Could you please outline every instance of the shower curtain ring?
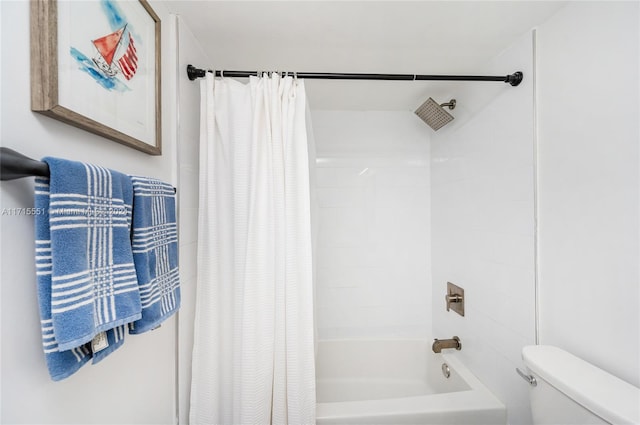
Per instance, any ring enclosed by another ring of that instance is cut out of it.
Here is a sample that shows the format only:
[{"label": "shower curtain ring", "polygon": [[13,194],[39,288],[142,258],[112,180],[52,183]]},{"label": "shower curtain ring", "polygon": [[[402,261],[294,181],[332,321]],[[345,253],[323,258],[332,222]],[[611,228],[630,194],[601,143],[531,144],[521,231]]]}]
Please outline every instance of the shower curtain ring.
[{"label": "shower curtain ring", "polygon": [[223,78],[224,78],[224,70],[220,70],[220,77]]}]

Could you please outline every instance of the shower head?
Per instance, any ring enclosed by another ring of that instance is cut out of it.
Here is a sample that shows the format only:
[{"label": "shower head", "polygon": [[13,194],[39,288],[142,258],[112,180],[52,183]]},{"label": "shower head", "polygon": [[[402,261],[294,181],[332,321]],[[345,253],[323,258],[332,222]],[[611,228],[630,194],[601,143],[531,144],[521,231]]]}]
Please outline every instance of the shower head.
[{"label": "shower head", "polygon": [[456,100],[452,99],[447,103],[439,104],[430,97],[421,106],[416,109],[415,114],[420,118],[435,131],[436,131],[454,119],[454,117],[446,111],[444,110],[443,106],[447,106],[452,111],[456,105]]}]

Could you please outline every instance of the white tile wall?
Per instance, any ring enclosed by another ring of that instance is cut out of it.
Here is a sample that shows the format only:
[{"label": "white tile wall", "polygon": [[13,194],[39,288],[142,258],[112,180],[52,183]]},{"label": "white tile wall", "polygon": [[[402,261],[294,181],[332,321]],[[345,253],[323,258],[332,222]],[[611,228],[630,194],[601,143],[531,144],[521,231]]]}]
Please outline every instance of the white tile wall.
[{"label": "white tile wall", "polygon": [[[525,72],[524,82],[516,88],[506,87],[468,121],[454,123],[451,127],[442,129],[432,140],[432,227],[433,315],[434,337],[447,338],[457,335],[462,339],[463,350],[457,353],[471,369],[508,407],[509,424],[530,423],[528,387],[514,372],[515,367],[521,367],[520,353],[522,346],[535,343],[534,204],[534,133],[533,128],[532,39],[530,35],[516,43],[489,66],[497,69]],[[465,289],[465,317],[446,311],[444,300],[447,280]],[[457,97],[464,100],[466,93],[462,91]],[[482,104],[477,98],[468,100]]]},{"label": "white tile wall", "polygon": [[413,114],[405,112],[314,111],[313,122],[317,150],[316,183],[319,222],[317,260],[316,307],[318,335],[320,339],[383,337],[430,337],[431,315],[429,224],[430,220],[429,189],[428,133],[426,127]]}]

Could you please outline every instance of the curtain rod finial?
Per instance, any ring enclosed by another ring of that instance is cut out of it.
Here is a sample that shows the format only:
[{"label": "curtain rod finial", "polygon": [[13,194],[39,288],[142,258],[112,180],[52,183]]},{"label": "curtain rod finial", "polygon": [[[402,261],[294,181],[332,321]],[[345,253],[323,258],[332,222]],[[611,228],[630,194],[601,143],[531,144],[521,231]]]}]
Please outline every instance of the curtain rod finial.
[{"label": "curtain rod finial", "polygon": [[195,79],[205,77],[206,73],[206,71],[202,69],[199,69],[188,63],[187,68],[187,75],[190,81],[194,81]]},{"label": "curtain rod finial", "polygon": [[523,73],[519,71],[507,76],[507,80],[504,82],[508,82],[511,86],[517,86],[522,82],[523,78]]}]

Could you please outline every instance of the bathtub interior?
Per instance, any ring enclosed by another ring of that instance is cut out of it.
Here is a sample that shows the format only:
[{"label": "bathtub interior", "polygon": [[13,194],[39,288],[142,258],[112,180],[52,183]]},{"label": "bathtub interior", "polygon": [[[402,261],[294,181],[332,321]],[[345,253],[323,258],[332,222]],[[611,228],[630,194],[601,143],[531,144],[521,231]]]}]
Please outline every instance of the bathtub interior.
[{"label": "bathtub interior", "polygon": [[446,361],[442,355],[431,352],[429,342],[425,340],[371,341],[348,341],[335,340],[319,342],[316,361],[316,370],[317,402],[322,403],[344,402],[364,400],[378,400],[420,396],[470,390],[472,386],[459,375],[455,368],[449,367],[450,377],[445,377],[442,370]]}]

